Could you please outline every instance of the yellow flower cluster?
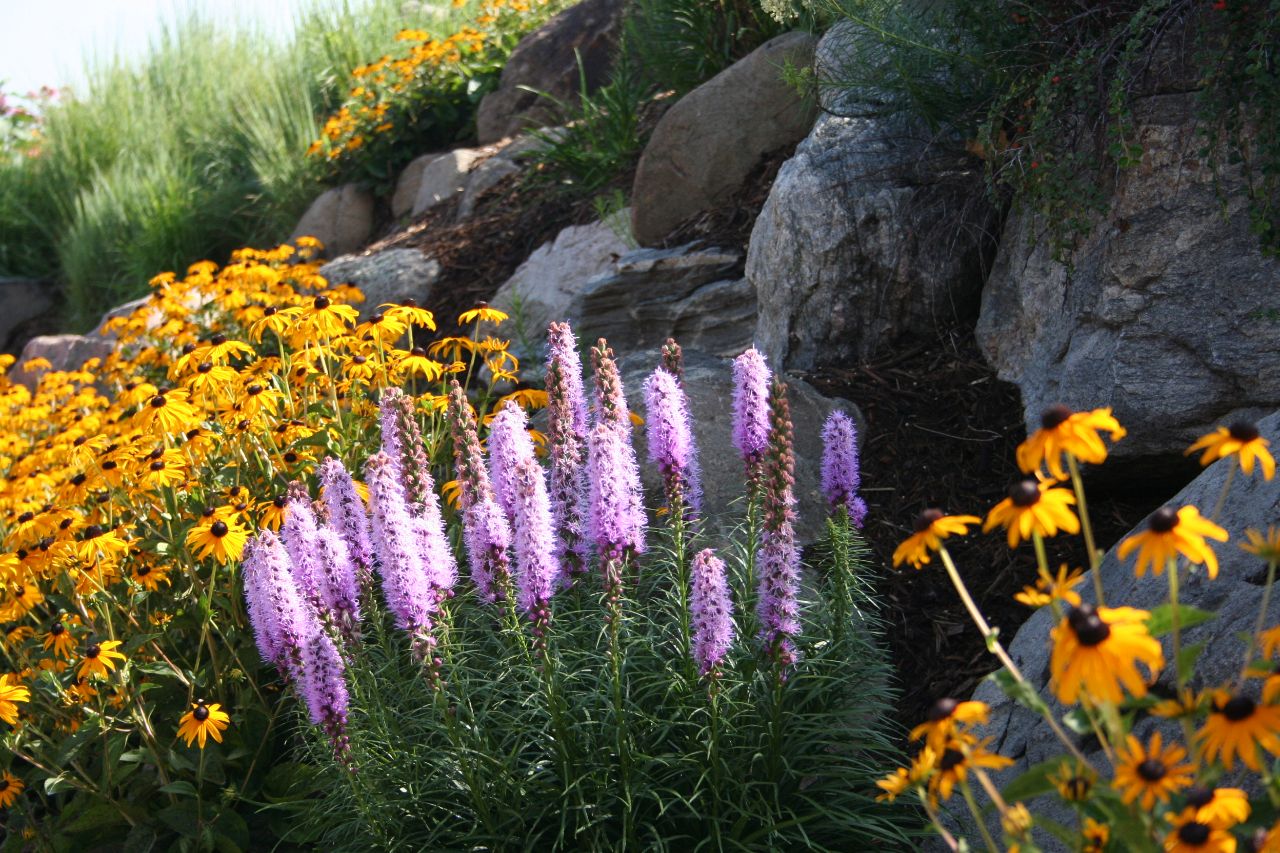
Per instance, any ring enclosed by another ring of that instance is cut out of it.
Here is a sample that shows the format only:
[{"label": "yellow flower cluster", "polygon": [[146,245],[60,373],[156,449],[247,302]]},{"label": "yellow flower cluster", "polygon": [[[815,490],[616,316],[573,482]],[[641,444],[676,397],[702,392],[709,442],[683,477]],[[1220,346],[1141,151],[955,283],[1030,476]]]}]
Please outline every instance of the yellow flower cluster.
[{"label": "yellow flower cluster", "polygon": [[472,25],[466,26],[440,40],[425,31],[406,29],[397,34],[397,40],[409,45],[407,53],[397,56],[387,55],[351,71],[357,83],[349,92],[346,102],[324,122],[321,135],[308,147],[308,155],[334,162],[365,147],[371,140],[395,130],[399,118],[422,111],[420,103],[453,91],[465,95],[465,83],[487,67],[496,64],[510,47],[508,35],[523,33],[544,20],[555,5],[551,0],[484,0]]},{"label": "yellow flower cluster", "polygon": [[[113,351],[72,371],[55,370],[42,358],[16,368],[10,355],[0,361],[0,638],[8,673],[0,673],[0,720],[15,730],[6,742],[27,766],[65,775],[70,785],[100,792],[100,782],[60,766],[61,741],[88,723],[122,741],[111,750],[142,749],[163,774],[174,741],[219,741],[239,709],[233,702],[208,704],[195,693],[207,690],[267,702],[252,676],[258,669],[235,568],[249,535],[281,524],[287,484],[308,475],[327,452],[356,468],[377,441],[377,396],[392,385],[414,393],[429,436],[442,437],[445,384],[456,378],[474,390],[481,411],[510,399],[527,408],[546,404],[542,394],[522,389],[499,399],[491,389],[516,380],[519,366],[505,341],[481,332],[507,318],[487,306],[465,314],[470,337],[423,337],[436,328],[432,312],[410,301],[380,306],[361,322],[358,289],[320,277],[316,241],[302,237],[297,246],[235,252],[229,264],[196,263],[180,278],[172,273],[154,277],[148,299],[104,324],[103,333],[115,337]],[[152,713],[157,707],[172,724],[156,725]]]},{"label": "yellow flower cluster", "polygon": [[[984,519],[927,509],[894,554],[894,563],[923,568],[936,553],[989,648],[1004,667],[999,680],[1010,696],[1043,716],[1065,752],[1034,771],[1081,813],[1077,849],[1102,851],[1117,824],[1167,851],[1235,851],[1235,830],[1251,816],[1250,802],[1240,789],[1209,787],[1213,781],[1240,765],[1270,780],[1265,753],[1280,757],[1280,668],[1271,660],[1280,650],[1280,626],[1264,630],[1280,555],[1280,530],[1246,531],[1244,549],[1267,563],[1268,578],[1254,632],[1246,641],[1243,668],[1225,684],[1198,693],[1187,686],[1198,650],[1181,648],[1181,629],[1187,620],[1211,617],[1179,603],[1179,577],[1202,565],[1210,582],[1218,576],[1219,564],[1212,542],[1227,542],[1228,532],[1193,506],[1163,507],[1152,514],[1144,528],[1119,543],[1118,558],[1133,559],[1135,576],[1163,575],[1169,583],[1169,605],[1159,614],[1130,607],[1105,607],[1100,572],[1101,552],[1094,547],[1079,464],[1104,462],[1108,452],[1101,432],[1118,441],[1126,433],[1107,408],[1079,413],[1057,405],[1044,413],[1041,426],[1017,450],[1017,462],[1029,479],[1018,482]],[[1075,726],[1088,726],[1112,770],[1108,795],[1096,796],[1100,776],[1010,657],[967,589],[944,541],[981,523],[985,532],[1003,527],[1011,549],[1028,540],[1035,546],[1038,579],[1015,597],[1030,607],[1051,607],[1057,623],[1050,632],[1049,684],[1059,702],[1076,708]],[[911,737],[925,741],[913,762],[878,782],[883,800],[914,790],[940,833],[951,839],[936,810],[959,787],[989,849],[997,848],[978,811],[970,785],[976,780],[998,811],[1009,850],[1033,848],[1034,814],[1022,803],[1007,803],[986,771],[1006,768],[1011,761],[987,751],[988,739],[979,739],[972,729],[987,722],[991,710],[982,703],[940,699]],[[1202,465],[1225,459],[1229,465],[1217,506],[1221,508],[1236,472],[1271,480],[1277,471],[1268,443],[1254,424],[1242,422],[1219,428],[1196,441],[1186,453],[1202,452]],[[1064,565],[1051,571],[1044,541],[1060,533],[1084,533],[1094,584],[1094,602],[1085,602],[1077,589],[1084,571]],[[1144,740],[1131,732],[1135,709],[1182,722],[1183,743],[1168,740],[1157,730]],[[1171,635],[1177,698],[1157,703],[1146,698],[1151,685],[1166,666],[1161,634]],[[1280,849],[1280,824],[1256,831],[1255,849]],[[1252,662],[1255,647],[1268,659],[1264,667]],[[1150,819],[1159,812],[1163,825]]]}]

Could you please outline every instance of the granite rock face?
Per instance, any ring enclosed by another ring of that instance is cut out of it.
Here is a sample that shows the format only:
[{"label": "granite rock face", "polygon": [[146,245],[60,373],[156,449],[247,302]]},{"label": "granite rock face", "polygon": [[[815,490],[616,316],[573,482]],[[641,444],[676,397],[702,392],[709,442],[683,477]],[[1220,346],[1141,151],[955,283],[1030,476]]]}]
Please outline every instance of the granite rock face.
[{"label": "granite rock face", "polygon": [[[9,370],[8,375],[12,381],[34,391],[41,377],[50,371],[59,372],[79,370],[88,360],[105,358],[114,351],[115,345],[113,341],[96,335],[61,334],[35,337],[28,341],[14,366]],[[38,358],[46,359],[50,364],[50,368],[39,368],[30,371],[24,370],[24,364]]]},{"label": "granite rock face", "polygon": [[54,286],[52,282],[36,279],[0,277],[0,349],[6,350],[20,342],[13,339],[21,326],[54,308]]},{"label": "granite rock face", "polygon": [[[732,446],[732,360],[684,348],[684,382],[703,475],[705,511],[712,539],[721,542],[742,518],[741,504],[731,504],[745,493],[745,478],[742,460]],[[838,409],[850,415],[861,426],[861,414],[851,402],[824,397],[802,380],[786,376],[795,435],[797,516],[796,529],[799,540],[805,544],[818,540],[825,529],[826,507],[821,491],[822,426],[832,411]],[[643,382],[661,362],[658,349],[631,352],[620,358],[619,365],[631,410],[644,416]],[[663,499],[661,476],[654,465],[647,463],[647,445],[643,427],[634,432],[648,506],[659,507]]]},{"label": "granite rock face", "polygon": [[431,307],[433,288],[442,271],[440,264],[416,249],[389,249],[369,255],[354,255],[339,257],[320,268],[318,272],[332,284],[350,284],[360,288],[366,299],[359,306],[362,319],[366,319],[378,310],[377,306],[386,303],[398,303],[411,298],[424,307]]},{"label": "granite rock face", "polygon": [[535,93],[545,92],[559,102],[571,104],[578,100],[583,76],[590,92],[607,81],[625,7],[623,0],[584,0],[558,14],[537,30],[523,38],[511,54],[501,73],[498,88],[482,98],[477,115],[477,135],[481,144],[488,144],[533,127],[554,124],[560,117],[555,102]]},{"label": "granite rock face", "polygon": [[290,236],[290,242],[304,236],[314,237],[323,243],[327,255],[332,257],[357,251],[368,242],[374,227],[374,199],[371,193],[355,184],[348,184],[325,191],[317,198],[304,214]]},{"label": "granite rock face", "polygon": [[483,158],[483,152],[476,149],[459,148],[434,157],[420,167],[416,194],[410,212],[415,218],[440,203],[448,200],[464,192],[469,181],[469,173],[473,166]]},{"label": "granite rock face", "polygon": [[782,77],[784,66],[806,67],[811,64],[816,40],[805,33],[789,33],[776,37],[678,100],[660,119],[639,161],[631,195],[634,237],[643,245],[657,245],[681,222],[702,211],[713,209],[731,197],[768,153],[793,147],[811,128],[817,112]]},{"label": "granite rock face", "polygon": [[1120,173],[1105,214],[1061,263],[1053,259],[1045,221],[1025,210],[1015,211],[1007,222],[993,269],[983,292],[977,340],[1000,378],[1019,385],[1029,426],[1048,405],[1061,402],[1078,409],[1110,406],[1131,434],[1114,451],[1119,458],[1178,453],[1199,434],[1237,417],[1256,417],[1280,404],[1280,259],[1263,257],[1251,231],[1242,174],[1234,168],[1216,177],[1201,157],[1195,119],[1195,95],[1174,92],[1141,98],[1135,107],[1136,141],[1144,149],[1139,165]]}]

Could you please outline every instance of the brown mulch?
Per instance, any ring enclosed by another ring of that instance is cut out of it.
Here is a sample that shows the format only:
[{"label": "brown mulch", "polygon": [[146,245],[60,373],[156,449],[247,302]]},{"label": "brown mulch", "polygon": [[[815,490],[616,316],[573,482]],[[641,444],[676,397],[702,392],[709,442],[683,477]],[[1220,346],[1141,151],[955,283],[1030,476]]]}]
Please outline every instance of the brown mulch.
[{"label": "brown mulch", "polygon": [[[864,494],[870,509],[864,534],[885,577],[879,587],[889,623],[888,640],[901,687],[902,722],[910,726],[921,720],[932,701],[945,696],[966,698],[981,679],[997,668],[936,558],[923,570],[890,570],[893,549],[912,532],[914,519],[923,508],[937,506],[952,514],[984,515],[1022,475],[1014,462],[1015,447],[1026,437],[1017,388],[998,380],[982,358],[971,332],[954,332],[936,342],[908,347],[864,365],[825,369],[807,377],[822,393],[852,400],[860,406],[867,423],[862,462]],[[1031,613],[1011,597],[1035,579],[1035,559],[1029,544],[1010,552],[1002,533],[954,539],[948,546],[967,585],[989,621],[1007,642]],[[1115,542],[1168,496],[1164,491],[1145,495],[1096,489],[1086,473],[1090,513],[1101,548]],[[1048,541],[1051,564],[1083,565],[1086,557],[1081,537],[1059,537]]]}]

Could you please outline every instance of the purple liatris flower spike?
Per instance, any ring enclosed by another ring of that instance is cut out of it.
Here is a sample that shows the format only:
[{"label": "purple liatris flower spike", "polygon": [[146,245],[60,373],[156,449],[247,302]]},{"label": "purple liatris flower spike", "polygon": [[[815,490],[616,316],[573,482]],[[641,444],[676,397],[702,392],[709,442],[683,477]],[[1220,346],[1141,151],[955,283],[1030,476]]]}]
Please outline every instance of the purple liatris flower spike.
[{"label": "purple liatris flower spike", "polygon": [[455,380],[449,394],[448,415],[454,445],[455,465],[459,487],[459,504],[462,511],[464,540],[472,579],[482,599],[491,603],[503,596],[510,579],[510,561],[508,550],[511,544],[510,524],[505,514],[495,501],[486,463],[481,448],[474,414],[463,389]]},{"label": "purple liatris flower spike", "polygon": [[591,352],[594,373],[595,401],[595,417],[597,423],[607,423],[631,428],[630,414],[620,373],[612,349],[608,347],[606,339],[601,338]]},{"label": "purple liatris flower spike", "polygon": [[832,511],[845,507],[854,528],[862,529],[867,510],[865,502],[858,494],[860,486],[860,468],[855,423],[844,413],[838,410],[829,415],[823,430],[824,451],[822,465],[822,489]]},{"label": "purple liatris flower spike", "polygon": [[370,490],[375,545],[378,550],[378,567],[387,604],[400,628],[414,633],[430,631],[438,605],[437,594],[424,567],[418,528],[410,514],[401,482],[396,477],[396,469],[391,459],[385,453],[379,453],[370,458],[366,466],[366,477]]},{"label": "purple liatris flower spike", "polygon": [[515,465],[521,459],[535,456],[535,451],[527,428],[527,415],[523,409],[513,403],[507,403],[497,414],[491,422],[488,445],[490,473],[496,500],[510,518],[514,517],[515,502],[514,489]]},{"label": "purple liatris flower spike", "polygon": [[596,425],[589,435],[590,534],[600,556],[608,558],[620,558],[629,553],[642,553],[645,547],[644,538],[645,519],[639,471],[630,437],[630,428],[604,422]]},{"label": "purple liatris flower spike", "polygon": [[344,465],[335,458],[330,457],[325,459],[320,468],[320,477],[324,488],[323,498],[328,510],[332,527],[340,534],[348,549],[350,556],[362,576],[371,570],[373,563],[373,555],[367,510],[357,491],[354,481]]},{"label": "purple liatris flower spike", "polygon": [[560,570],[554,558],[554,541],[553,524],[543,471],[535,458],[529,456],[516,461],[513,481],[515,512],[514,537],[515,541],[517,602],[520,609],[536,622],[545,623],[547,616],[543,613],[560,580]]},{"label": "purple liatris flower spike", "polygon": [[761,638],[770,656],[779,667],[779,676],[785,678],[785,670],[796,658],[794,638],[800,632],[798,593],[800,574],[800,555],[794,531],[794,457],[792,447],[792,430],[786,385],[775,378],[769,398],[771,427],[768,446],[763,462],[762,501],[763,516],[756,562],[759,577],[757,607]]},{"label": "purple liatris flower spike", "polygon": [[556,557],[570,577],[586,571],[590,548],[586,535],[584,519],[588,504],[588,485],[586,473],[587,453],[586,447],[587,415],[581,365],[573,333],[568,323],[552,323],[549,328],[546,388],[548,396],[548,440],[550,455],[549,491],[556,528]]},{"label": "purple liatris flower spike", "polygon": [[685,393],[677,377],[664,368],[658,368],[647,380],[644,387],[646,405],[649,459],[657,464],[663,475],[669,505],[678,498],[690,511],[691,518],[700,512],[702,499],[701,476]]},{"label": "purple liatris flower spike", "polygon": [[701,675],[712,673],[725,657],[734,639],[733,605],[727,580],[725,563],[710,549],[704,549],[695,555],[692,564],[690,610],[693,639],[692,653]]},{"label": "purple liatris flower spike", "polygon": [[750,348],[735,359],[733,369],[734,388],[733,395],[733,442],[746,463],[749,474],[757,468],[766,451],[769,438],[769,386],[771,375],[763,355],[754,348]]},{"label": "purple liatris flower spike", "polygon": [[320,598],[344,633],[350,636],[360,620],[360,587],[355,563],[351,558],[347,544],[337,531],[329,527],[323,527],[318,530],[317,539],[320,568]]},{"label": "purple liatris flower spike", "polygon": [[298,588],[289,556],[281,541],[270,530],[265,530],[247,544],[244,562],[244,576],[246,603],[255,634],[257,645],[264,660],[276,665],[289,677],[296,678],[301,664],[300,656],[301,648],[312,635],[320,631],[314,612],[304,600]]},{"label": "purple liatris flower spike", "polygon": [[381,452],[387,456],[393,466],[397,479],[402,479],[402,461],[404,453],[404,439],[401,432],[398,400],[404,393],[395,388],[389,388],[382,392],[379,409],[379,419],[381,431]]},{"label": "purple liatris flower spike", "polygon": [[304,485],[296,481],[289,485],[284,521],[280,531],[281,538],[289,555],[298,587],[306,599],[314,605],[319,605],[321,601],[321,569],[319,549],[319,525]]},{"label": "purple liatris flower spike", "polygon": [[302,664],[301,692],[312,723],[321,727],[330,738],[335,754],[344,765],[348,762],[349,744],[346,733],[349,705],[349,696],[344,677],[344,665],[335,645],[325,632],[317,631],[303,647],[301,656]]}]

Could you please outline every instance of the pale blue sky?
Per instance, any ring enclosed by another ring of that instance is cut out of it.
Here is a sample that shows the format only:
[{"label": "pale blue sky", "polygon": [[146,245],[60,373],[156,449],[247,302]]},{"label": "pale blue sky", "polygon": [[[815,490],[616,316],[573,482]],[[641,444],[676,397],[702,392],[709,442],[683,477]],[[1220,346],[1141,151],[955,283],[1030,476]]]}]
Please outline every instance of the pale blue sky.
[{"label": "pale blue sky", "polygon": [[126,57],[138,56],[161,30],[164,22],[192,8],[212,17],[247,20],[286,30],[291,26],[297,11],[311,4],[308,0],[0,0],[0,77],[6,91],[23,94],[42,85],[62,86],[81,82],[83,61],[91,55],[107,57],[117,52]]}]

